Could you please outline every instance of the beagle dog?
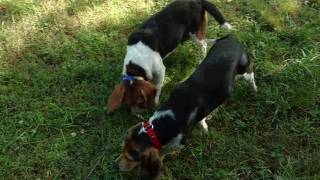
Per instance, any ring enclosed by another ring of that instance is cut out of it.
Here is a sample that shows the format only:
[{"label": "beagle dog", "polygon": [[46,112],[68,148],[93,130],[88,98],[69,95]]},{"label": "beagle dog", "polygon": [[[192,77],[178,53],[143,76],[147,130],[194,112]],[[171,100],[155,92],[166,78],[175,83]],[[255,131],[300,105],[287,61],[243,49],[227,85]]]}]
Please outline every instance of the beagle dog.
[{"label": "beagle dog", "polygon": [[153,107],[159,103],[159,99],[165,76],[165,67],[162,60],[180,44],[190,37],[198,43],[205,57],[206,51],[207,43],[212,41],[205,39],[207,24],[207,17],[206,12],[209,12],[218,22],[221,26],[230,29],[231,25],[226,22],[224,18],[215,5],[205,0],[176,0],[144,22],[139,29],[129,35],[126,55],[124,60],[123,71],[122,73],[123,77],[122,81],[117,85],[108,100],[108,112],[111,112],[120,107],[123,102],[127,104],[133,112],[139,107]]},{"label": "beagle dog", "polygon": [[207,116],[216,108],[222,104],[226,99],[230,97],[234,87],[235,79],[236,75],[243,75],[245,79],[251,83],[255,91],[257,90],[254,78],[254,74],[249,67],[250,61],[243,47],[231,34],[216,41],[215,45],[211,49],[207,56],[188,79],[177,86],[171,93],[168,101],[158,110],[153,115],[149,120],[138,124],[130,128],[122,153],[117,159],[116,163],[120,171],[129,171],[140,164],[140,174],[143,179],[155,179],[160,176],[163,156],[169,152],[182,148],[185,141],[190,135],[196,124],[200,123],[204,130],[208,132],[208,127],[205,121]]}]

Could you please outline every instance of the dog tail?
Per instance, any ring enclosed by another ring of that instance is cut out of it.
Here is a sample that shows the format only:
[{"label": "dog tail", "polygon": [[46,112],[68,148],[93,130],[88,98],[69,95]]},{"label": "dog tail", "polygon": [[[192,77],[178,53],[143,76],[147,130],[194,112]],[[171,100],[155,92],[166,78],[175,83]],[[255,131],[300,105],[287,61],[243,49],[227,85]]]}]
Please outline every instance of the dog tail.
[{"label": "dog tail", "polygon": [[228,22],[227,23],[225,19],[221,13],[215,5],[205,0],[201,0],[202,5],[207,12],[212,15],[217,22],[223,27],[228,28],[226,29],[230,29],[232,28],[231,26]]}]

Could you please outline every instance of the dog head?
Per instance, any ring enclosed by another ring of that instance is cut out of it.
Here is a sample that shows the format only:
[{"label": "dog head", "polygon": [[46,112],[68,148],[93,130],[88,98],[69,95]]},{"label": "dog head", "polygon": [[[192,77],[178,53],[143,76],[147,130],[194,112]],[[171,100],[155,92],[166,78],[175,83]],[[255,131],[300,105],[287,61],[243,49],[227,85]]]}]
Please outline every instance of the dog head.
[{"label": "dog head", "polygon": [[128,137],[125,142],[121,155],[116,159],[116,163],[120,171],[130,171],[136,167],[140,165],[140,175],[142,179],[157,179],[160,175],[162,165],[162,161],[160,155],[159,149],[152,146],[149,137],[144,133],[139,133],[140,129],[142,128],[142,124],[140,123],[129,129]]},{"label": "dog head", "polygon": [[113,111],[118,108],[124,103],[128,105],[132,111],[136,111],[137,109],[145,107],[150,108],[154,107],[155,105],[155,98],[157,90],[155,86],[155,85],[148,81],[135,79],[129,82],[124,81],[117,85],[112,93],[109,98],[108,103],[108,111],[109,113]]}]

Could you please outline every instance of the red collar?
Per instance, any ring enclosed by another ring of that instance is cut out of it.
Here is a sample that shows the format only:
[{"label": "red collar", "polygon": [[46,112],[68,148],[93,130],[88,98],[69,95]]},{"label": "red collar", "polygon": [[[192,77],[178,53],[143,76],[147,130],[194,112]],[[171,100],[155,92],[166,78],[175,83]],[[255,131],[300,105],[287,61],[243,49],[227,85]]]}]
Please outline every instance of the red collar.
[{"label": "red collar", "polygon": [[157,147],[155,148],[160,149],[162,145],[161,144],[159,140],[158,136],[154,129],[153,125],[148,122],[149,121],[144,121],[143,124],[143,132],[147,133],[147,134],[149,137],[154,147]]}]

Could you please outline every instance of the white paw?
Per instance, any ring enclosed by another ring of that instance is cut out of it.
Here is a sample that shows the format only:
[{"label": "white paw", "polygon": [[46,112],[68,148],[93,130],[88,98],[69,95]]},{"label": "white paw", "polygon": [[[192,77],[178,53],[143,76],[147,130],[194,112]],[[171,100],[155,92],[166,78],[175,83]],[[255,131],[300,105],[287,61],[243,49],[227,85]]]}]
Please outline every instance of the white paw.
[{"label": "white paw", "polygon": [[233,28],[233,26],[227,22],[226,22],[220,27],[230,30],[234,29]]},{"label": "white paw", "polygon": [[206,122],[206,118],[205,118],[201,120],[200,123],[201,127],[204,129],[205,133],[208,133],[208,126]]}]

